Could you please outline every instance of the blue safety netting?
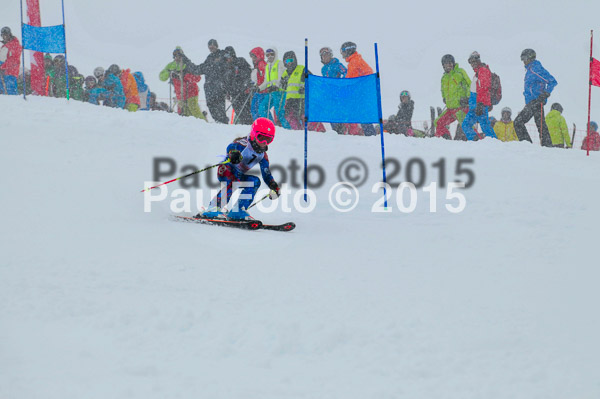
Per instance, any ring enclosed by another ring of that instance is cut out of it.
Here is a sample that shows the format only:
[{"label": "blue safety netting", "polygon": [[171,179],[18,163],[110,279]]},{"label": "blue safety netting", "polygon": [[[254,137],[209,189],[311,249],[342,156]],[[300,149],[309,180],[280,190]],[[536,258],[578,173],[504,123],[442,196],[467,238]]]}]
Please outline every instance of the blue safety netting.
[{"label": "blue safety netting", "polygon": [[356,78],[338,79],[309,75],[306,80],[306,115],[309,122],[354,123],[379,123],[379,115],[377,81],[376,73]]},{"label": "blue safety netting", "polygon": [[64,26],[62,25],[43,27],[37,27],[25,24],[23,24],[23,48],[40,52],[55,53],[65,53],[66,49],[65,33]]}]

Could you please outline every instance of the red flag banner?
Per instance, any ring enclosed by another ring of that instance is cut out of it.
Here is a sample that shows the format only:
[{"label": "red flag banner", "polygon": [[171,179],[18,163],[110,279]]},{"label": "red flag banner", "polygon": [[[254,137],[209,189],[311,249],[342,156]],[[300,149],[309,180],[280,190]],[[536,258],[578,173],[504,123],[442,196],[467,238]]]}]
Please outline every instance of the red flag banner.
[{"label": "red flag banner", "polygon": [[600,88],[600,61],[594,58],[591,58],[590,67],[590,84],[595,86],[599,86]]}]

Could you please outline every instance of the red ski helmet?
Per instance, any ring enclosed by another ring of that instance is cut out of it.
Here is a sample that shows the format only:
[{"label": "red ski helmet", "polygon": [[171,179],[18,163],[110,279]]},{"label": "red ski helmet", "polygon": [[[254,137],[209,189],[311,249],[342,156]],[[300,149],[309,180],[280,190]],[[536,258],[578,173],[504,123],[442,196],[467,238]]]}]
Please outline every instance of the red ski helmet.
[{"label": "red ski helmet", "polygon": [[273,140],[275,136],[275,127],[272,121],[263,117],[261,117],[256,119],[252,125],[250,136],[250,140],[258,143],[264,146],[270,144]]}]

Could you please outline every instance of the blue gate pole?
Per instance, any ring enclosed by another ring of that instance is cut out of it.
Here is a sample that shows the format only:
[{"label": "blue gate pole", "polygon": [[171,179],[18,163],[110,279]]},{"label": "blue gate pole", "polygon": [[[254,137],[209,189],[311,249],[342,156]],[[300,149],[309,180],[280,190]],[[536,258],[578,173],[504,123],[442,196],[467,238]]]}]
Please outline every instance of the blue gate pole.
[{"label": "blue gate pole", "polygon": [[[26,99],[26,89],[25,68],[25,62],[24,53],[25,49],[22,45],[22,58],[23,68],[22,72],[23,82],[23,97],[25,101]],[[20,1],[21,17],[21,40],[23,41],[24,34],[23,25],[23,7],[22,0]],[[7,92],[4,94],[8,94],[7,89],[5,83],[4,86],[4,90]],[[2,77],[3,81],[4,84],[4,77]]]},{"label": "blue gate pole", "polygon": [[309,39],[305,38],[305,67],[304,71],[305,75],[305,99],[304,122],[304,130],[305,134],[304,141],[304,201],[307,202],[307,134],[308,112],[308,95],[309,97],[308,88],[308,40]]},{"label": "blue gate pole", "polygon": [[381,96],[380,77],[378,57],[378,50],[377,43],[374,44],[375,50],[376,66],[377,76],[376,83],[378,98],[378,104],[379,120],[381,141],[382,163],[383,176],[384,188],[384,206],[387,210],[387,193],[386,184],[387,182],[386,177],[385,160],[384,135],[382,113]]},{"label": "blue gate pole", "polygon": [[68,65],[67,53],[66,38],[65,13],[64,15],[64,0],[61,1],[62,4],[62,8],[63,26],[65,42],[65,62],[66,84],[66,92],[67,100],[71,99],[70,98],[69,82]]}]

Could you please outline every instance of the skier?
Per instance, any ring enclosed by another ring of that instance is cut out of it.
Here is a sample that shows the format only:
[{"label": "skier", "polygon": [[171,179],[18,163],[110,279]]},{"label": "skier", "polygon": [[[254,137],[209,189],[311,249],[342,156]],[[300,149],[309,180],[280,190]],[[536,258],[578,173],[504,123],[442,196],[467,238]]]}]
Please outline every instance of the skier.
[{"label": "skier", "polygon": [[513,141],[518,141],[518,138],[515,132],[514,123],[511,118],[512,110],[508,107],[504,107],[501,112],[501,119],[495,123],[493,129],[496,134],[498,139],[504,142]]},{"label": "skier", "polygon": [[[273,141],[275,134],[275,127],[272,121],[266,118],[260,117],[253,122],[250,134],[246,137],[236,138],[227,148],[227,154],[229,162],[219,166],[217,176],[219,181],[226,184],[226,199],[222,200],[221,191],[212,199],[207,210],[198,214],[195,218],[226,218],[234,220],[246,220],[250,218],[247,209],[253,201],[255,195],[261,183],[258,177],[247,174],[255,165],[259,164],[263,180],[271,190],[269,197],[273,200],[280,196],[280,188],[272,176],[269,167],[269,162],[267,154],[268,146]],[[225,215],[222,210],[227,201],[231,198],[235,182],[250,182],[252,187],[243,187],[241,191],[242,196],[237,204]]]},{"label": "skier", "polygon": [[550,147],[552,143],[544,117],[544,112],[543,107],[551,93],[557,84],[556,80],[542,65],[536,58],[536,52],[532,49],[524,49],[521,54],[521,59],[527,71],[524,80],[524,95],[526,104],[524,108],[517,116],[514,123],[516,132],[520,141],[526,140],[532,142],[531,138],[526,129],[525,125],[533,116],[541,137],[541,142],[543,146]]},{"label": "skier", "polygon": [[469,110],[462,124],[462,128],[468,140],[474,140],[476,133],[473,128],[474,123],[479,123],[486,136],[497,138],[490,124],[488,113],[489,107],[491,107],[491,97],[490,93],[491,83],[491,72],[488,66],[481,62],[479,53],[475,51],[470,56],[468,61],[475,73],[471,83],[471,92],[469,100]]},{"label": "skier", "polygon": [[563,108],[558,102],[551,105],[551,110],[546,117],[546,122],[550,134],[553,147],[564,148],[570,148],[571,145],[568,128],[564,116],[562,116]]},{"label": "skier", "polygon": [[443,99],[446,109],[438,118],[436,122],[436,137],[442,137],[446,139],[452,139],[447,126],[453,122],[458,120],[458,125],[455,140],[460,139],[462,135],[461,125],[468,111],[468,100],[471,81],[464,69],[460,68],[451,54],[447,54],[442,57],[441,63],[443,67],[444,73],[441,79],[441,90]]},{"label": "skier", "polygon": [[18,95],[18,89],[17,78],[19,74],[21,49],[21,46],[17,38],[13,36],[9,27],[3,27],[1,30],[1,41],[3,44],[0,48],[0,94]]}]

